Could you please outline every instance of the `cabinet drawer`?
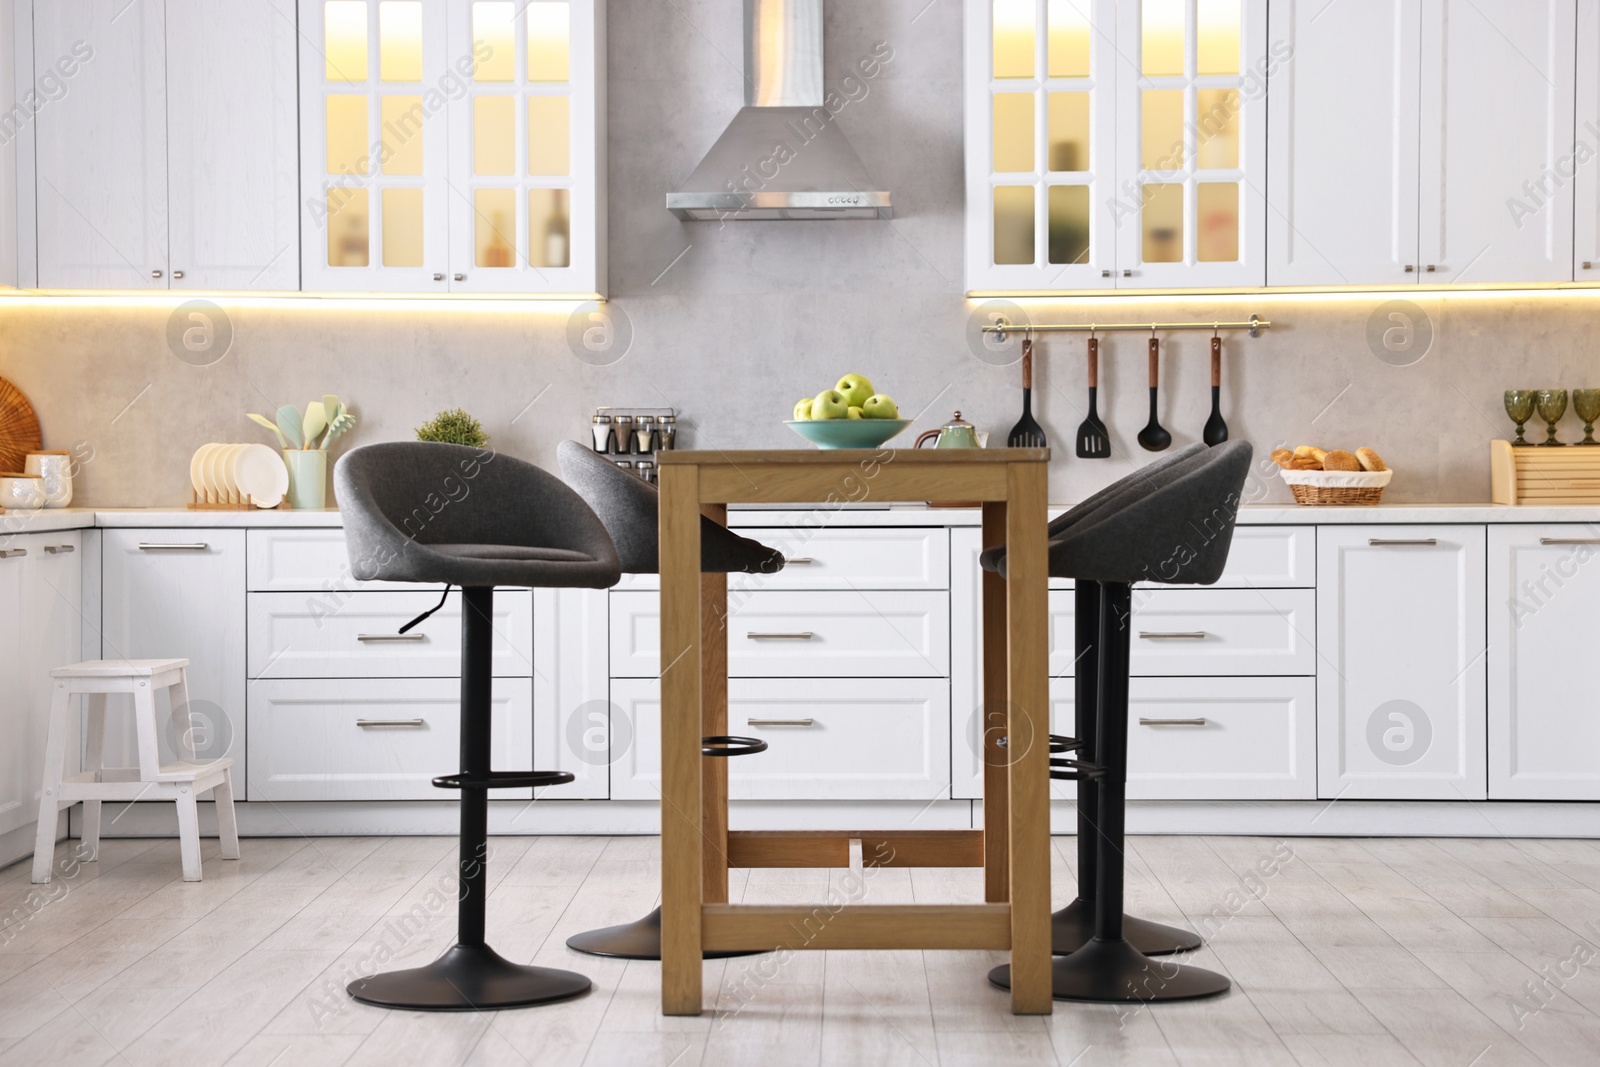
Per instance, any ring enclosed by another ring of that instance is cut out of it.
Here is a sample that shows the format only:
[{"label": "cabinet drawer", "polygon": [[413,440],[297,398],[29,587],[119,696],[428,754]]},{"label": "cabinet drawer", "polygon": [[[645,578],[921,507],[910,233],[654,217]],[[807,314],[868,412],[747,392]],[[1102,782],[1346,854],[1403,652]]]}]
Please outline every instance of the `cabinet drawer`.
[{"label": "cabinet drawer", "polygon": [[[461,602],[459,590],[451,592],[443,608],[403,636],[396,633],[399,627],[439,603],[439,592],[415,590],[408,592],[365,591],[345,594],[332,604],[316,593],[250,593],[248,599],[248,669],[250,678],[385,678],[460,677]],[[494,675],[526,677],[532,674],[532,599],[530,590],[503,590],[494,597]]]},{"label": "cabinet drawer", "polygon": [[[1311,678],[1185,678],[1135,678],[1130,685],[1128,756],[1128,797],[1132,799],[1313,799],[1316,795],[1315,680]],[[1057,679],[1051,685],[1052,721],[1055,732],[1071,735],[1074,729],[1073,681]],[[1073,799],[1076,794],[1075,782],[1051,782],[1055,799]]]},{"label": "cabinet drawer", "polygon": [[[1244,590],[1177,588],[1140,589],[1134,590],[1133,632],[1130,668],[1133,676],[1228,675],[1315,675],[1315,591],[1291,589]],[[1071,677],[1074,671],[1074,592],[1053,589],[1049,595],[1051,676]]]},{"label": "cabinet drawer", "polygon": [[[814,678],[730,680],[729,733],[764,738],[771,746],[765,752],[728,760],[732,799],[931,800],[949,795],[949,689],[944,680],[846,679]],[[613,763],[612,798],[659,800],[661,753],[659,684],[656,679],[614,680],[611,700],[633,725],[634,744]]]},{"label": "cabinet drawer", "polygon": [[[819,676],[946,677],[949,671],[949,625],[948,594],[941,591],[813,592],[791,591],[731,592],[729,596],[729,677]],[[612,677],[654,677],[659,674],[660,613],[658,592],[629,591],[612,594],[610,616],[610,657]]]},{"label": "cabinet drawer", "polygon": [[[452,800],[457,793],[433,788],[430,778],[459,771],[459,683],[451,679],[369,680],[267,680],[251,685],[248,706],[249,801],[402,800]],[[495,770],[527,770],[532,764],[532,681],[525,679],[497,679],[493,685],[492,764]],[[495,798],[530,798],[531,789],[495,790]]]},{"label": "cabinet drawer", "polygon": [[[1218,582],[1206,588],[1314,588],[1316,583],[1316,529],[1311,526],[1266,526],[1236,525],[1224,573]],[[1051,579],[1051,589],[1071,589],[1073,584],[1070,579]],[[1141,583],[1138,588],[1163,588],[1153,583]]]},{"label": "cabinet drawer", "polygon": [[[949,531],[945,528],[857,528],[755,527],[741,524],[732,526],[736,532],[782,551],[789,561],[783,569],[771,574],[729,576],[730,590],[909,590],[949,588]],[[627,575],[618,589],[654,589],[660,587],[657,575]]]},{"label": "cabinet drawer", "polygon": [[344,533],[340,528],[283,530],[249,530],[247,542],[247,583],[250,591],[302,592],[321,591],[331,609],[341,603],[344,596],[356,590],[417,590],[416,583],[360,581],[349,560]]}]

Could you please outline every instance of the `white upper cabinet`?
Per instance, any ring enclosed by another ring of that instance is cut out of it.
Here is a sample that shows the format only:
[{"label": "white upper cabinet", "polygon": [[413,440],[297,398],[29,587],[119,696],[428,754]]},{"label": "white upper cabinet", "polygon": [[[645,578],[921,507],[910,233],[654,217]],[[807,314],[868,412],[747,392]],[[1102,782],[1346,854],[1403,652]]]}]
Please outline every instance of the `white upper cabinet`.
[{"label": "white upper cabinet", "polygon": [[54,69],[68,90],[34,116],[37,151],[36,195],[39,287],[47,288],[167,289],[168,233],[165,19],[162,3],[120,0],[77,0],[71,3],[35,3],[33,62],[36,75]]},{"label": "white upper cabinet", "polygon": [[299,288],[299,241],[296,66],[297,48],[294,0],[256,0],[219,4],[212,0],[166,0],[167,152],[170,280],[172,289],[293,291]]},{"label": "white upper cabinet", "polygon": [[1118,5],[1117,50],[1117,183],[1113,206],[1118,284],[1122,288],[1224,287],[1265,285],[1264,189],[1266,182],[1266,76],[1268,72],[1265,0],[1123,0]]},{"label": "white upper cabinet", "polygon": [[967,93],[966,137],[968,289],[1087,289],[1115,287],[1114,221],[1111,212],[1116,148],[1114,72],[1115,0],[968,0],[966,9]]},{"label": "white upper cabinet", "polygon": [[300,0],[300,24],[307,43],[300,55],[303,272],[306,289],[343,291],[587,293],[602,290],[601,153],[603,19],[595,0]]},{"label": "white upper cabinet", "polygon": [[1600,176],[1596,172],[1595,162],[1600,156],[1600,0],[1584,0],[1578,6],[1577,19],[1575,141],[1571,155],[1557,158],[1554,169],[1561,178],[1572,180],[1574,192],[1574,278],[1578,281],[1600,281]]},{"label": "white upper cabinet", "polygon": [[35,3],[33,62],[36,78],[51,70],[67,90],[38,111],[36,189],[38,285],[43,288],[294,290],[299,287],[294,75],[295,29],[292,0],[243,0],[223,6],[199,0],[86,0],[80,3]]},{"label": "white upper cabinet", "polygon": [[1273,67],[1268,104],[1267,284],[1284,286],[1391,285],[1415,282],[1418,257],[1418,156],[1421,5],[1417,0],[1280,0],[1269,7],[1270,54],[1292,58]]},{"label": "white upper cabinet", "polygon": [[1423,282],[1476,284],[1572,281],[1573,188],[1569,177],[1556,174],[1557,164],[1574,153],[1576,0],[1424,0],[1421,63],[1422,123],[1419,147],[1421,198],[1418,272]]}]

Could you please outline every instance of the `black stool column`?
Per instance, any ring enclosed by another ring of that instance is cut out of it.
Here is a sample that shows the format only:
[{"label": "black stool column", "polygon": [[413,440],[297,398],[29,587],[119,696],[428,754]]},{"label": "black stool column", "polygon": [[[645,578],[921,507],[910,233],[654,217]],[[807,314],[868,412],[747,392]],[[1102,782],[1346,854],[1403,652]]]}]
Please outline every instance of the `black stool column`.
[{"label": "black stool column", "polygon": [[461,773],[433,780],[436,786],[460,789],[460,842],[457,944],[426,966],[358,979],[346,988],[354,999],[374,1005],[415,1010],[470,1011],[525,1006],[572,998],[590,990],[590,980],[574,972],[510,963],[487,945],[485,937],[488,789],[570,782],[574,776],[564,772],[493,772],[491,766],[493,615],[493,589],[488,587],[462,588],[462,667],[460,725]]}]

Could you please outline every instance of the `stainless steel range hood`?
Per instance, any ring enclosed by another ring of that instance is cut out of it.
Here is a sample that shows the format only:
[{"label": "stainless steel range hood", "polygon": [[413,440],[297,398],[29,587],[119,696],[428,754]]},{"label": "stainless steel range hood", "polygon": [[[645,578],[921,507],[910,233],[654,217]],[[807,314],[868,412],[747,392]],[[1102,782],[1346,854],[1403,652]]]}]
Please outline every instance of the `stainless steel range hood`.
[{"label": "stainless steel range hood", "polygon": [[877,190],[826,104],[823,76],[823,0],[744,0],[746,103],[679,190],[666,195],[667,208],[680,219],[714,221],[829,219],[890,219],[892,212],[889,192]]}]

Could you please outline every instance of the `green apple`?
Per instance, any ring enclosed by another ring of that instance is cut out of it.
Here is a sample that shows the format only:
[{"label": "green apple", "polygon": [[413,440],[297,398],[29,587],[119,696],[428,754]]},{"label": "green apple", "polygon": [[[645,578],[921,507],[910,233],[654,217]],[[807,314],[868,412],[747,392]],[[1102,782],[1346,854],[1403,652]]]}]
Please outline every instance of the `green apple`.
[{"label": "green apple", "polygon": [[793,410],[793,421],[808,421],[811,417],[811,410],[813,399],[808,397],[801,400],[796,403]]},{"label": "green apple", "polygon": [[857,374],[847,374],[837,382],[835,389],[845,397],[846,404],[850,406],[863,407],[867,399],[874,394],[873,384],[865,376]]},{"label": "green apple", "polygon": [[838,390],[828,390],[818,394],[813,400],[810,415],[812,420],[844,419],[848,417],[848,405],[843,395]]},{"label": "green apple", "polygon": [[898,419],[900,415],[896,402],[887,395],[875,394],[866,400],[861,406],[863,417],[871,419]]},{"label": "green apple", "polygon": [[861,407],[852,405],[848,407],[847,419],[858,420],[863,418],[863,411]]}]

